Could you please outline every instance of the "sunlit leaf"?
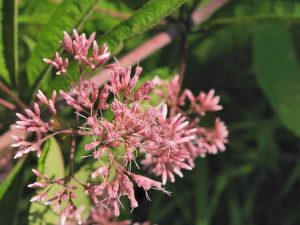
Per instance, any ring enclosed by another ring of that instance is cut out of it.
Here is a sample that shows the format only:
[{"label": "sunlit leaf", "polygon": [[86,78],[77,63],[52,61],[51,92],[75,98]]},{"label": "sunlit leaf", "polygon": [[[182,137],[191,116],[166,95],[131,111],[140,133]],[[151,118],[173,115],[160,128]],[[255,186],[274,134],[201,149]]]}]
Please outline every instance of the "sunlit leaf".
[{"label": "sunlit leaf", "polygon": [[[102,36],[99,39],[101,43],[107,43],[111,52],[115,54],[121,50],[123,46],[123,43],[129,39],[141,34],[157,25],[161,20],[172,13],[182,5],[187,0],[176,0],[172,1],[164,0],[151,0],[146,4],[138,10],[131,15],[128,19],[123,21],[114,27]],[[51,92],[54,88],[64,89],[68,87],[69,85],[67,81],[64,77],[54,76],[56,77],[47,77],[42,84],[43,90]],[[77,67],[71,67],[69,72],[74,81],[78,81],[78,72]],[[49,88],[49,81],[53,84]],[[62,34],[60,36],[62,39]]]},{"label": "sunlit leaf", "polygon": [[[42,151],[42,154],[38,162],[38,170],[49,177],[53,177],[54,176],[58,178],[63,178],[65,173],[64,172],[64,163],[60,147],[55,139],[53,138],[47,141]],[[45,206],[44,204],[40,203],[32,203],[30,208],[29,217],[29,224],[31,225],[35,224],[41,225],[56,224],[60,217],[56,215],[49,206]],[[56,185],[48,192],[48,196],[53,196],[60,189]]]},{"label": "sunlit leaf", "polygon": [[150,29],[160,22],[164,18],[169,15],[181,6],[187,0],[175,0],[171,1],[167,0],[151,0],[134,13],[129,19],[122,22],[104,35],[101,40],[107,43],[110,48],[112,52],[117,53],[121,49],[124,42],[125,41]]},{"label": "sunlit leaf", "polygon": [[41,60],[44,58],[52,58],[55,52],[60,50],[60,46],[59,42],[63,36],[63,31],[71,32],[75,28],[79,28],[82,24],[87,18],[94,8],[96,4],[99,0],[83,0],[79,1],[75,0],[65,0],[57,7],[49,21],[43,28],[39,33],[38,42],[33,51],[30,57],[27,67],[27,76],[29,85],[31,90],[35,90],[38,86],[46,74],[49,67]]}]

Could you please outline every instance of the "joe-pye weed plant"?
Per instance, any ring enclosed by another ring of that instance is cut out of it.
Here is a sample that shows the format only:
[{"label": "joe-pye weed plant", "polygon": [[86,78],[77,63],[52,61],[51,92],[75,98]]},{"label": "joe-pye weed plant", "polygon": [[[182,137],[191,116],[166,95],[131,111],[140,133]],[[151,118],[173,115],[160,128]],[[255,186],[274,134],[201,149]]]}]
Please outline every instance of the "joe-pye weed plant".
[{"label": "joe-pye weed plant", "polygon": [[[299,138],[300,130],[299,73],[299,36],[298,27],[300,3],[293,0],[191,0],[142,0],[138,1],[118,0],[18,0],[0,1],[0,224],[25,225],[73,224],[124,225],[142,221],[146,224],[198,225],[251,224],[293,225],[299,223]],[[226,154],[214,155],[226,149]],[[230,131],[230,142],[227,129],[224,120]]]},{"label": "joe-pye weed plant", "polygon": [[[222,110],[219,97],[214,95],[214,89],[207,93],[201,92],[196,96],[188,89],[181,91],[179,77],[175,76],[171,81],[163,81],[157,77],[153,80],[149,80],[138,86],[137,85],[142,69],[139,65],[133,70],[129,67],[124,68],[117,62],[104,66],[109,70],[110,76],[106,84],[99,90],[97,84],[88,80],[90,73],[107,62],[110,54],[106,44],[99,47],[95,39],[95,32],[88,37],[74,30],[72,37],[64,31],[64,38],[61,44],[68,57],[63,58],[57,51],[53,59],[44,59],[45,63],[51,64],[56,71],[57,76],[62,76],[69,81],[70,91],[57,90],[48,99],[40,89],[37,93],[37,100],[33,105],[32,109],[26,108],[24,114],[17,113],[16,128],[22,130],[36,134],[32,140],[26,140],[17,136],[12,137],[17,141],[12,146],[18,148],[14,158],[18,158],[33,151],[39,158],[42,153],[42,147],[48,139],[61,135],[70,137],[71,141],[69,148],[69,169],[66,177],[57,177],[44,174],[36,169],[32,170],[38,180],[27,187],[38,189],[37,194],[31,198],[30,202],[42,202],[47,205],[52,205],[49,209],[60,215],[62,225],[68,220],[76,220],[78,224],[94,222],[102,224],[100,220],[96,215],[103,214],[110,219],[112,215],[118,217],[122,206],[121,196],[125,196],[129,199],[132,210],[138,206],[134,191],[134,186],[142,188],[149,199],[148,190],[155,189],[171,195],[164,187],[167,181],[175,182],[175,175],[182,177],[182,169],[192,170],[195,165],[194,160],[198,157],[203,157],[207,154],[216,154],[220,151],[224,151],[227,142],[228,132],[224,123],[217,117],[213,128],[206,128],[200,125],[199,115],[204,117],[207,112]],[[82,161],[92,157],[94,168],[90,172],[90,178],[86,184],[74,175],[73,168],[76,141],[78,136],[87,137],[92,137],[92,141],[84,145],[84,150],[88,153],[82,155]],[[77,194],[81,189],[90,197],[93,203],[90,215],[84,222],[80,212],[89,206],[74,203]],[[73,116],[76,126],[71,127],[59,117],[58,107],[68,107],[74,112]],[[73,80],[68,73],[69,60],[75,60],[78,68],[79,78],[78,82]],[[157,181],[149,177],[151,172],[162,179]],[[65,99],[63,104],[58,106],[57,99]],[[156,96],[155,104],[151,104],[150,99]],[[53,194],[52,189],[57,190]]]}]

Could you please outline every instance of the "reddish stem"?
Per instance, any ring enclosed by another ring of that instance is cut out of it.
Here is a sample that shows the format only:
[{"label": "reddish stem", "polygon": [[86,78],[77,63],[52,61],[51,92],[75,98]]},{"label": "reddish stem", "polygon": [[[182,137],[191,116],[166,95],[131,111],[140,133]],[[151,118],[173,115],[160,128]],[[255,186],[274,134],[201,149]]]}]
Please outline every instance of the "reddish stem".
[{"label": "reddish stem", "polygon": [[[181,33],[185,31],[182,24],[178,24],[170,27],[167,31],[158,33],[158,34],[124,56],[117,61],[123,66],[131,66],[139,62],[148,57],[158,50],[164,47],[173,41],[172,40],[181,35]],[[213,1],[202,7],[194,11],[191,16],[191,21],[192,25],[198,25],[202,23],[207,20],[210,16],[223,6],[231,0],[213,0]],[[99,86],[101,86],[109,79],[109,69],[101,71],[90,79],[94,82]]]},{"label": "reddish stem", "polygon": [[[159,33],[152,38],[141,45],[120,59],[119,63],[124,66],[130,66],[135,64],[140,61],[141,61],[160,49],[171,43],[174,38],[180,35],[182,29],[181,25],[176,25],[169,28],[168,31]],[[191,16],[192,24],[194,25],[203,23],[206,20],[215,12],[231,0],[214,0],[203,7],[194,11]],[[95,82],[98,86],[102,86],[107,80],[109,76],[109,70],[103,70],[90,79]],[[10,140],[8,145],[7,141],[1,143],[1,140],[6,138],[11,135],[18,135],[19,130],[13,130],[7,132],[0,137],[0,151],[10,145],[11,141]],[[8,89],[8,95],[22,108],[26,108],[26,105],[20,101],[18,97]],[[1,85],[2,83],[0,82],[0,89],[4,90],[6,86]]]},{"label": "reddish stem", "polygon": [[8,95],[21,109],[25,110],[27,106],[20,100],[18,96],[13,93],[4,83],[0,81],[0,89]]},{"label": "reddish stem", "polygon": [[13,104],[1,98],[0,99],[0,105],[1,105],[6,108],[12,111],[14,111],[16,108],[17,107]]},{"label": "reddish stem", "polygon": [[70,182],[70,181],[73,176],[73,164],[75,152],[76,142],[76,140],[74,136],[73,137],[71,144],[70,152],[69,161],[69,173],[66,180],[67,183]]}]

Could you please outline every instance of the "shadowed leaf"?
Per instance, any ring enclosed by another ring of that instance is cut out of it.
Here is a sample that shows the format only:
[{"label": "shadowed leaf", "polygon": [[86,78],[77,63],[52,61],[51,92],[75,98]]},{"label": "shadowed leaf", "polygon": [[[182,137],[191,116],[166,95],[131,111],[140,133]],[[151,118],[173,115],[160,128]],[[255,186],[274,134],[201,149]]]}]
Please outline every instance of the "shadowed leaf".
[{"label": "shadowed leaf", "polygon": [[289,33],[285,26],[281,24],[267,24],[259,27],[255,33],[254,44],[254,60],[255,72],[258,82],[271,103],[278,116],[285,126],[299,136],[300,136],[300,122],[299,118],[300,112],[300,68],[293,50],[293,47]]},{"label": "shadowed leaf", "polygon": [[0,184],[0,224],[15,224],[17,220],[18,205],[21,195],[23,191],[23,182],[24,174],[26,167],[26,158],[24,158],[16,164],[11,172],[4,182]]}]

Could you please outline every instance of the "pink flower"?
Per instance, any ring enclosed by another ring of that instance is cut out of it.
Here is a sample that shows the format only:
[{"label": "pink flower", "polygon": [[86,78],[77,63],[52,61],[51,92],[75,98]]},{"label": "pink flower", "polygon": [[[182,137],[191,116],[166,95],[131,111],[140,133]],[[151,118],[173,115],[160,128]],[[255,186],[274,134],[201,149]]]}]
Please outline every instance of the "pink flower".
[{"label": "pink flower", "polygon": [[181,144],[195,140],[195,129],[188,129],[188,124],[184,117],[179,114],[178,113],[175,117],[167,119],[162,125],[162,129],[156,131],[157,133],[154,140],[145,141],[142,146],[146,154],[146,158],[142,162],[149,170],[158,176],[162,176],[162,182],[164,185],[169,178],[171,182],[175,181],[174,173],[182,177],[183,175],[180,169],[186,169],[191,170],[192,168],[186,163],[190,156],[186,149],[180,148]]},{"label": "pink flower", "polygon": [[61,225],[65,225],[66,219],[71,219],[75,218],[78,224],[82,224],[81,217],[80,213],[76,206],[74,205],[72,201],[71,200],[62,212],[61,215]]},{"label": "pink flower", "polygon": [[84,148],[84,149],[88,151],[89,150],[96,148],[100,143],[100,141],[94,141],[90,143],[85,145]]},{"label": "pink flower", "polygon": [[75,111],[82,112],[87,112],[85,111],[91,112],[90,116],[92,116],[92,112],[94,111],[107,109],[108,106],[106,102],[109,94],[108,91],[107,87],[104,87],[102,91],[99,93],[98,89],[95,83],[85,80],[80,79],[79,83],[75,88],[75,92],[72,96],[68,94],[61,90],[60,92],[61,96],[65,99],[68,105],[75,109]]},{"label": "pink flower", "polygon": [[66,100],[67,104],[73,108],[77,111],[81,111],[83,110],[79,103],[72,97],[63,91],[61,89],[60,94],[65,100]]},{"label": "pink flower", "polygon": [[44,188],[48,186],[49,185],[45,182],[34,182],[36,183],[29,184],[28,187],[31,188]]},{"label": "pink flower", "polygon": [[[90,196],[95,206],[105,210],[93,210],[91,216],[92,221],[102,225],[129,224],[131,221],[117,222],[112,216],[119,216],[122,205],[121,198],[126,197],[130,202],[132,210],[139,205],[135,196],[134,184],[143,189],[148,197],[148,190],[155,189],[170,195],[163,187],[168,180],[174,183],[176,175],[183,177],[183,170],[191,170],[194,165],[195,158],[210,153],[214,154],[220,151],[224,151],[228,136],[228,132],[225,124],[217,118],[213,129],[205,128],[199,125],[200,119],[196,116],[204,116],[207,111],[216,111],[222,109],[219,103],[220,99],[212,90],[207,93],[201,92],[196,97],[189,89],[181,91],[178,75],[168,83],[157,79],[145,82],[137,87],[137,83],[142,70],[138,65],[132,73],[131,67],[125,68],[116,63],[106,67],[110,69],[110,80],[100,90],[96,84],[80,77],[77,85],[71,81],[73,92],[69,94],[61,89],[59,93],[69,107],[74,110],[74,123],[69,124],[61,123],[57,118],[58,127],[53,125],[57,115],[55,106],[56,92],[48,99],[40,89],[37,94],[40,105],[47,106],[52,115],[43,115],[36,102],[32,110],[26,109],[24,115],[18,113],[17,128],[38,133],[36,141],[26,141],[21,138],[15,137],[16,143],[12,146],[20,148],[15,157],[34,151],[39,156],[41,152],[40,147],[48,138],[61,134],[71,136],[72,142],[70,153],[70,166],[73,162],[76,140],[77,136],[92,138],[91,142],[84,145],[83,149],[90,152],[82,158],[88,157],[100,163],[99,167],[92,170],[90,175],[92,183],[83,183],[75,177],[71,165],[69,174],[63,178],[48,177],[35,170],[33,171],[39,179],[27,187],[42,189],[37,195],[31,201],[41,201],[52,206],[55,212],[61,212],[61,223],[76,219],[77,223],[81,223],[80,212],[74,203],[76,186],[71,181],[77,182],[84,187],[85,192]],[[72,37],[64,31],[63,48],[77,63],[81,75],[89,69],[90,73],[109,59],[109,52],[105,43],[100,49],[95,39],[95,32],[89,37],[74,30]],[[67,73],[68,59],[63,60],[56,52],[54,60],[44,60],[54,66],[58,75]],[[140,168],[140,164],[144,165],[149,171],[160,177],[161,182],[150,179],[147,175],[138,175],[132,172],[132,167]],[[152,91],[161,98],[161,102],[153,107],[152,102],[146,102],[150,97]],[[60,188],[56,193],[48,197],[49,190],[56,185]],[[142,161],[139,156],[144,157]]]},{"label": "pink flower", "polygon": [[114,181],[109,183],[110,182],[104,182],[99,185],[88,185],[86,188],[86,192],[90,194],[93,200],[96,205],[101,205],[109,210],[114,216],[119,216],[120,212],[120,196],[127,196],[130,201],[132,209],[137,207],[138,205],[134,195],[133,183],[130,180],[127,175],[122,172],[122,171],[117,169],[116,173],[117,173]]},{"label": "pink flower", "polygon": [[62,47],[70,54],[74,54],[73,47],[73,41],[72,39],[66,31],[63,32],[64,36],[64,40],[62,42]]},{"label": "pink flower", "polygon": [[80,65],[85,62],[87,62],[87,57],[88,51],[92,44],[95,38],[95,32],[91,34],[89,38],[87,40],[85,33],[82,33],[80,36],[75,29],[73,31],[74,39],[72,43],[72,51],[71,51],[69,43],[70,39],[69,36],[66,41],[67,42],[63,41],[63,47],[67,47],[65,48],[69,53],[73,52],[74,56],[74,57],[78,62],[79,66]]},{"label": "pink flower", "polygon": [[47,193],[43,193],[39,194],[35,196],[30,199],[30,202],[40,202],[45,201],[43,200],[47,197]]},{"label": "pink flower", "polygon": [[56,113],[55,103],[56,101],[56,91],[53,91],[51,98],[52,99],[47,99],[43,92],[40,90],[38,90],[37,97],[41,103],[42,103],[48,106],[51,113],[55,115]]},{"label": "pink flower", "polygon": [[[87,38],[85,33],[83,33],[79,35],[77,31],[73,29],[73,33],[74,39],[72,39],[68,33],[64,31],[64,40],[62,41],[62,45],[64,49],[65,50],[70,54],[74,56],[75,60],[77,60],[78,63],[82,71],[86,64],[87,65],[93,70],[95,69],[106,62],[109,58],[110,54],[109,52],[106,44],[103,44],[103,45],[100,50],[98,45],[96,41],[95,40],[95,32],[91,34],[89,38]],[[92,53],[90,56],[88,55],[91,45],[93,45]]]},{"label": "pink flower", "polygon": [[37,103],[35,103],[34,106],[34,111],[27,109],[25,111],[27,115],[26,116],[19,113],[16,113],[16,115],[20,120],[15,123],[17,124],[16,128],[22,130],[26,130],[30,132],[38,132],[47,133],[51,128],[50,124],[48,122],[44,122],[41,117],[40,110],[40,109]]},{"label": "pink flower", "polygon": [[108,48],[106,44],[103,44],[103,45],[99,52],[99,48],[98,45],[96,41],[94,41],[93,44],[93,49],[92,56],[89,58],[88,63],[93,71],[94,69],[108,61],[110,54],[108,50]]},{"label": "pink flower", "polygon": [[222,106],[219,105],[220,97],[218,96],[214,96],[215,91],[213,89],[208,92],[207,94],[203,92],[200,92],[198,96],[196,98],[190,90],[186,89],[182,94],[179,99],[179,101],[180,105],[184,106],[185,104],[185,100],[188,99],[190,103],[190,111],[194,113],[198,113],[203,116],[208,111],[218,111],[222,109]]},{"label": "pink flower", "polygon": [[101,167],[95,171],[91,173],[91,177],[94,178],[95,178],[100,175],[104,177],[107,177],[109,174],[109,168],[106,166],[102,166],[104,167]]},{"label": "pink flower", "polygon": [[64,59],[63,61],[62,57],[60,57],[58,52],[56,52],[53,60],[52,60],[45,58],[42,60],[48,64],[52,65],[57,71],[56,74],[59,75],[63,75],[67,73],[67,68],[69,64],[68,59]]},{"label": "pink flower", "polygon": [[99,94],[99,98],[98,109],[103,110],[104,110],[108,109],[108,104],[106,102],[108,98],[109,94],[108,86],[105,84],[103,88]]},{"label": "pink flower", "polygon": [[222,106],[219,105],[220,97],[218,96],[214,96],[215,90],[211,89],[207,94],[203,92],[198,93],[200,94],[196,97],[197,102],[200,104],[195,106],[195,110],[201,115],[205,115],[205,112],[208,111],[218,111],[222,109]]},{"label": "pink flower", "polygon": [[215,154],[219,152],[217,151],[225,151],[225,145],[228,141],[228,132],[227,128],[224,123],[218,117],[215,121],[215,124],[214,129],[210,130],[206,130],[204,129],[200,131],[200,133],[203,137],[202,144],[203,142],[203,148],[206,149],[207,152],[211,154]]},{"label": "pink flower", "polygon": [[28,154],[30,152],[36,152],[38,158],[41,154],[41,150],[40,147],[38,143],[33,143],[26,141],[23,139],[19,137],[13,135],[12,137],[15,141],[16,139],[16,143],[11,145],[13,147],[19,148],[15,156],[14,157],[15,159],[20,157],[24,155],[24,154]]},{"label": "pink flower", "polygon": [[130,67],[126,68],[124,68],[117,64],[112,64],[107,66],[110,70],[110,85],[109,83],[108,88],[112,93],[116,94],[120,93],[124,93],[124,97],[126,101],[126,99],[131,99],[132,97],[133,88],[134,88],[142,71],[142,67],[136,67],[135,72],[132,78],[131,77],[131,69]]},{"label": "pink flower", "polygon": [[150,97],[148,95],[153,88],[154,87],[154,83],[152,81],[148,81],[144,83],[135,93],[133,99],[136,101],[148,100]]},{"label": "pink flower", "polygon": [[144,176],[139,175],[135,174],[131,174],[132,179],[135,181],[138,186],[138,187],[142,187],[145,191],[152,189],[150,188],[156,189],[161,191],[165,191],[163,187],[162,189],[162,183],[158,182]]},{"label": "pink flower", "polygon": [[130,225],[131,223],[131,221],[130,220],[118,221],[114,217],[114,215],[108,210],[103,207],[99,206],[95,208],[92,208],[90,217],[94,225]]}]

